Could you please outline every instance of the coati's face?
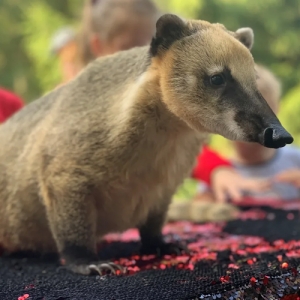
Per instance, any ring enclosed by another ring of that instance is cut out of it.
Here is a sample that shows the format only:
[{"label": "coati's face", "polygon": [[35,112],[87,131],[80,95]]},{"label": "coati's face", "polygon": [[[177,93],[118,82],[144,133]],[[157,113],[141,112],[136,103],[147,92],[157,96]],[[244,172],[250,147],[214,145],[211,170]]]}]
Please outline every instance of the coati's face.
[{"label": "coati's face", "polygon": [[234,32],[227,31],[224,26],[201,21],[190,21],[186,22],[174,15],[165,15],[158,19],[156,36],[153,40],[150,48],[154,65],[159,70],[163,101],[172,112],[194,129],[219,134],[231,140],[237,140],[247,142],[257,142],[267,147],[275,148],[282,147],[293,142],[293,138],[282,126],[280,122],[258,90],[256,79],[255,64],[250,52],[253,42],[253,31],[249,28],[242,28]]}]

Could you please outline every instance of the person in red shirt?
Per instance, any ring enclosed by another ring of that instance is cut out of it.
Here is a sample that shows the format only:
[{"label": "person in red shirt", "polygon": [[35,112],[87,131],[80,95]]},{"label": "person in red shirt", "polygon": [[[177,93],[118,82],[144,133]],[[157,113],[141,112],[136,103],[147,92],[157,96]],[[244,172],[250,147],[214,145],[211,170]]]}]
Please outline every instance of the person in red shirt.
[{"label": "person in red shirt", "polygon": [[222,166],[225,167],[231,167],[231,165],[230,161],[223,157],[215,151],[211,149],[208,145],[204,145],[202,151],[197,158],[197,164],[193,171],[192,176],[194,178],[203,181],[209,185],[211,185],[211,176],[214,170]]},{"label": "person in red shirt", "polygon": [[18,97],[18,96],[11,92],[3,88],[0,88],[0,124],[3,123],[15,113],[21,109],[24,105],[24,103],[21,98]]},{"label": "person in red shirt", "polygon": [[266,189],[270,186],[266,180],[246,178],[242,176],[235,170],[230,161],[225,158],[212,149],[206,144],[197,158],[197,163],[192,173],[192,178],[205,182],[211,189],[217,202],[225,202],[228,197],[237,202],[243,199],[243,190],[254,191],[258,192]]}]

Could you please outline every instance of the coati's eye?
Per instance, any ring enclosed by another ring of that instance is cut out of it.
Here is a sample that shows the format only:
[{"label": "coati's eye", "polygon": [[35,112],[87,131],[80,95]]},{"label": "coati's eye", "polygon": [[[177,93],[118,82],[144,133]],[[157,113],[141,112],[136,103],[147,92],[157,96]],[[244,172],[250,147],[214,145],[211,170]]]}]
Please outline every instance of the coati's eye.
[{"label": "coati's eye", "polygon": [[223,75],[219,74],[215,75],[213,75],[210,79],[210,83],[215,86],[219,86],[224,84],[225,82]]}]

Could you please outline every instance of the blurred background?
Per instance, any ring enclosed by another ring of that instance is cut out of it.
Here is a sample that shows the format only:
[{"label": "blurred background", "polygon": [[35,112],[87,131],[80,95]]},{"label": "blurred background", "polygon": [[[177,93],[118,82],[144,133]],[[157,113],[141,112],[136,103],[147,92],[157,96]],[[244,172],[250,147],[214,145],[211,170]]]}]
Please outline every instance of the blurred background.
[{"label": "blurred background", "polygon": [[[60,65],[61,61],[72,54],[72,46],[69,47],[67,54],[55,55],[55,48],[72,36],[72,31],[76,31],[82,14],[83,6],[83,0],[0,0],[0,85],[18,94],[28,103],[34,100],[55,87],[62,81]],[[235,30],[241,27],[253,27],[255,35],[255,44],[253,50],[254,58],[258,63],[262,63],[273,71],[282,82],[283,93],[280,117],[281,121],[296,138],[295,143],[300,145],[300,53],[299,45],[300,31],[300,0],[193,0],[184,1],[180,0],[157,0],[156,4],[165,12],[170,12],[178,14],[184,17],[202,19],[212,22],[223,23],[229,30]],[[222,137],[213,137],[212,146],[217,149],[222,147],[222,152],[230,152],[230,147]],[[58,30],[65,28],[59,37],[54,38]]]}]

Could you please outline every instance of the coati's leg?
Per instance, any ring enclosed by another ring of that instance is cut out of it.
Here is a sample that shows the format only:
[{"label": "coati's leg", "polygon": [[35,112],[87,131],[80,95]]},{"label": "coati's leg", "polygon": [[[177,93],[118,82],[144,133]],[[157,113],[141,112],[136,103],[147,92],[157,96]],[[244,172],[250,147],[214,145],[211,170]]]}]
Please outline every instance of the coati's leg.
[{"label": "coati's leg", "polygon": [[156,254],[159,256],[170,254],[179,254],[183,251],[188,253],[188,249],[185,246],[178,243],[166,243],[163,238],[162,231],[163,226],[165,222],[167,214],[169,202],[162,206],[160,210],[150,213],[147,220],[143,225],[139,227],[140,236],[142,245],[140,252],[143,254]]},{"label": "coati's leg", "polygon": [[76,273],[87,275],[98,273],[102,275],[103,271],[109,270],[114,273],[116,269],[123,269],[111,262],[98,261],[96,250],[96,212],[93,197],[89,196],[88,191],[78,182],[74,185],[62,185],[57,182],[57,185],[49,184],[45,187],[44,185],[42,192],[46,208],[47,215],[52,233],[57,245],[61,260],[66,268]]}]

